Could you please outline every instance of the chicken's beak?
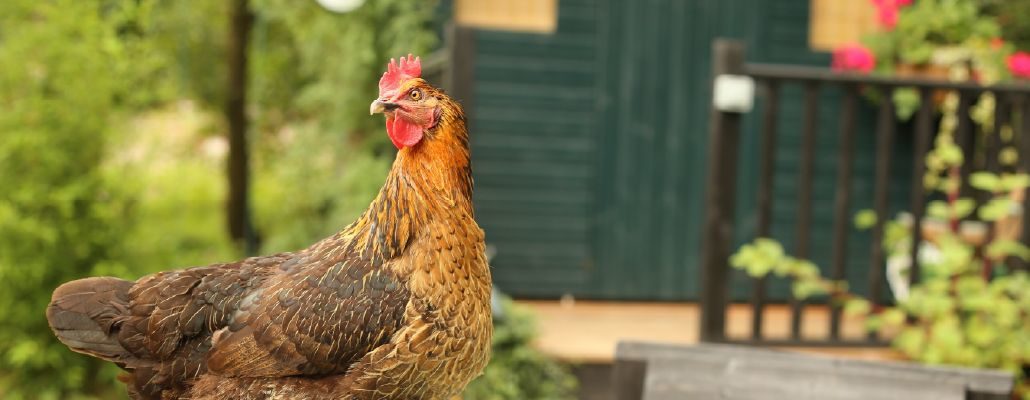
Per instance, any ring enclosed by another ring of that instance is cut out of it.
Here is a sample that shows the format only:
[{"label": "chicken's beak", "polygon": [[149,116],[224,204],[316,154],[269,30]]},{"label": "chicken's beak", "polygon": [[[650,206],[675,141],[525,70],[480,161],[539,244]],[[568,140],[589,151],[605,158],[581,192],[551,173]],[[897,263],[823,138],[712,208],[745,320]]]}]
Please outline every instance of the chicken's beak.
[{"label": "chicken's beak", "polygon": [[377,99],[371,103],[370,108],[370,115],[378,113],[382,113],[388,111],[398,108],[398,105],[395,103],[387,102]]}]

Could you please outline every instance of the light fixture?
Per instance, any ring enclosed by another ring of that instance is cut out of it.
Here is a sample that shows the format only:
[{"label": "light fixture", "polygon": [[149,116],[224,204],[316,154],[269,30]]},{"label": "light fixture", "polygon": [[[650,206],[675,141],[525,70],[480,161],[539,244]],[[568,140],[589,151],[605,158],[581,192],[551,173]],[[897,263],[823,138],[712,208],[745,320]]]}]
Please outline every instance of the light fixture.
[{"label": "light fixture", "polygon": [[361,6],[366,0],[316,0],[321,6],[330,11],[338,13],[345,13],[353,10]]}]

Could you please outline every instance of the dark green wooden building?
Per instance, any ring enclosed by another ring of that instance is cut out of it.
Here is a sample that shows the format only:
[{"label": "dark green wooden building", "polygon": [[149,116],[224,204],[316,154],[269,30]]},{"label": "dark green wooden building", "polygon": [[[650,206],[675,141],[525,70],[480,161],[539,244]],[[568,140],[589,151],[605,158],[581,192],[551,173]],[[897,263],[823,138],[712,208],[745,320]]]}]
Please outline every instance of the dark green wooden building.
[{"label": "dark green wooden building", "polygon": [[[829,55],[808,49],[809,0],[558,0],[557,29],[552,33],[522,33],[478,29],[475,34],[472,140],[478,218],[497,254],[492,265],[497,287],[519,297],[554,298],[565,294],[596,299],[687,300],[697,298],[710,96],[710,46],[715,37],[736,37],[748,43],[748,62],[828,65]],[[781,109],[773,231],[790,249],[796,203],[795,194],[801,106],[801,88],[787,87]],[[835,91],[824,91],[816,165],[813,257],[820,265],[828,265],[836,153]],[[738,241],[750,240],[754,222],[753,208],[757,171],[757,133],[754,127],[760,104],[745,120],[739,198]],[[868,107],[860,113],[855,170],[853,209],[868,208],[872,200],[873,150],[873,111]],[[848,277],[857,280],[866,279],[868,237],[852,234]],[[906,137],[898,137],[897,176],[908,176]],[[897,180],[891,203],[904,204],[906,181]]]}]

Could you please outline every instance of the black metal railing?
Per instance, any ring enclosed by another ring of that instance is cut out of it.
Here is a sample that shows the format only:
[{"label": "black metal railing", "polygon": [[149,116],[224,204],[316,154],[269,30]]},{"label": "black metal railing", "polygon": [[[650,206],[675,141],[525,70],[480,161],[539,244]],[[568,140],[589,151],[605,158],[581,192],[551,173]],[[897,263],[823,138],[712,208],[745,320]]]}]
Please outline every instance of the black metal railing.
[{"label": "black metal railing", "polygon": [[[755,237],[771,237],[778,126],[782,88],[790,84],[803,87],[803,107],[794,246],[790,250],[797,258],[809,258],[813,217],[813,188],[821,90],[827,87],[838,87],[843,93],[839,114],[838,140],[829,277],[838,280],[845,279],[851,202],[855,197],[852,187],[858,101],[863,89],[875,89],[883,94],[877,113],[873,208],[877,218],[872,230],[867,290],[871,301],[882,305],[884,260],[883,238],[888,206],[888,189],[897,121],[891,93],[900,88],[915,88],[922,102],[914,117],[914,143],[909,207],[913,217],[912,243],[920,243],[927,195],[923,182],[926,169],[924,160],[930,150],[935,122],[934,95],[944,92],[956,92],[959,97],[955,138],[966,158],[961,173],[967,176],[972,170],[1003,171],[999,158],[1001,130],[1017,114],[1026,115],[1014,129],[1019,153],[1030,155],[1030,108],[1030,85],[1014,84],[983,86],[974,82],[953,82],[924,79],[909,79],[853,74],[843,74],[822,68],[745,63],[744,44],[729,40],[715,40],[713,47],[713,77],[725,74],[750,76],[756,81],[764,98],[760,125],[760,148]],[[754,279],[749,298],[752,311],[750,338],[729,338],[726,334],[726,314],[729,304],[730,256],[734,235],[735,194],[742,114],[712,109],[711,117],[702,263],[701,298],[702,308],[701,339],[710,342],[734,341],[778,345],[803,345],[864,346],[885,344],[875,332],[859,339],[844,339],[841,334],[842,309],[830,303],[829,337],[816,339],[802,337],[801,330],[806,302],[791,300],[790,338],[770,339],[763,334],[762,325],[769,299],[766,279]],[[995,121],[982,146],[984,154],[975,154],[975,126],[968,113],[982,93],[993,93],[996,100]],[[913,244],[910,255],[910,278],[913,283],[919,279],[918,246]],[[964,186],[961,192],[985,202],[990,194]],[[1009,168],[1030,172],[1030,157],[1019,157],[1018,166]],[[1023,212],[1023,226],[1030,226],[1030,212]],[[1030,196],[1026,196],[1023,209],[1030,210]],[[1020,239],[1030,244],[1025,228]]]}]

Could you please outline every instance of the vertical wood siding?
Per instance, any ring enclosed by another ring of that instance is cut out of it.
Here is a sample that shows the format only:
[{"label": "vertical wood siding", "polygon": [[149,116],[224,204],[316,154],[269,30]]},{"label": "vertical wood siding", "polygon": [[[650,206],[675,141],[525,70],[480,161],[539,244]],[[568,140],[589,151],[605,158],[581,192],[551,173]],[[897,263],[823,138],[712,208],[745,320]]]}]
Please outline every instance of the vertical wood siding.
[{"label": "vertical wood siding", "polygon": [[[493,264],[495,281],[500,289],[519,296],[554,298],[564,294],[609,299],[680,300],[697,298],[698,288],[700,234],[710,97],[710,42],[720,36],[741,38],[749,43],[749,61],[828,65],[829,57],[807,49],[808,1],[792,0],[559,0],[558,30],[552,34],[477,31],[474,131],[472,137],[477,217],[498,252]],[[814,193],[812,258],[828,269],[837,145],[839,91],[827,89],[821,96]],[[801,89],[785,86],[782,91],[772,233],[791,248],[801,122]],[[757,187],[760,104],[745,120],[738,192],[738,243],[752,239],[755,225],[755,194]],[[852,210],[871,207],[875,112],[863,101],[856,131]],[[849,244],[847,277],[864,283],[868,261],[868,236],[854,233]],[[895,176],[905,176],[910,164],[910,140],[901,135],[895,148]],[[901,179],[890,199],[892,204],[903,204],[907,180]],[[783,298],[786,284],[774,282],[770,295]],[[733,286],[744,287],[749,283],[738,276]]]}]

